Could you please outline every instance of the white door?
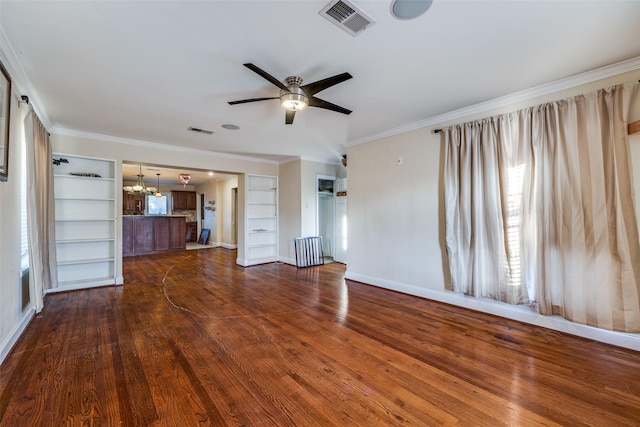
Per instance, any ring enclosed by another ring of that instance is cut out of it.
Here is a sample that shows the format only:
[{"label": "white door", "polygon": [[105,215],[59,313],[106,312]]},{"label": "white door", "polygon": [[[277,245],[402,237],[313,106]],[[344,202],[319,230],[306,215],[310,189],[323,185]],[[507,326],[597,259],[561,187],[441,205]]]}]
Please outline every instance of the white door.
[{"label": "white door", "polygon": [[335,242],[334,261],[346,264],[347,260],[347,197],[346,193],[347,189],[347,178],[342,179],[337,179],[334,184],[335,204]]}]

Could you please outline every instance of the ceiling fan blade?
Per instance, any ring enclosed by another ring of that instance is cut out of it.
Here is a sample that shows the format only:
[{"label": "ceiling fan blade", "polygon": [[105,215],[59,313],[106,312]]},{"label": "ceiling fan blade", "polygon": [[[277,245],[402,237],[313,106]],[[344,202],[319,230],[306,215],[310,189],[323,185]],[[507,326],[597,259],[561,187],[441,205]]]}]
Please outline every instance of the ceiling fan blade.
[{"label": "ceiling fan blade", "polygon": [[265,71],[251,63],[245,63],[243,65],[256,73],[276,86],[285,91],[289,92],[288,88],[280,81]]},{"label": "ceiling fan blade", "polygon": [[349,115],[352,111],[345,108],[329,102],[323,100],[316,97],[309,97],[309,106],[326,109],[329,110]]},{"label": "ceiling fan blade", "polygon": [[294,119],[295,113],[295,111],[286,110],[285,123],[286,124],[292,124]]},{"label": "ceiling fan blade", "polygon": [[259,101],[275,99],[279,99],[279,97],[265,97],[263,98],[256,98],[240,100],[233,101],[229,101],[228,104],[232,105]]},{"label": "ceiling fan blade", "polygon": [[301,89],[310,97],[319,92],[332,86],[352,78],[352,76],[348,73],[344,73],[330,77],[314,82],[301,86]]}]

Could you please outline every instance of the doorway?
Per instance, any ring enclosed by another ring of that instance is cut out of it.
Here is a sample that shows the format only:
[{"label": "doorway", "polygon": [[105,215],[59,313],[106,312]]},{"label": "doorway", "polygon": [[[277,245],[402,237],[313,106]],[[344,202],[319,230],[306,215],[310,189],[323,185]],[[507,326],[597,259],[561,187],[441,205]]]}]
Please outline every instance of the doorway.
[{"label": "doorway", "polygon": [[334,238],[335,236],[335,208],[334,187],[335,177],[321,176],[317,176],[317,227],[316,234],[322,238],[323,250],[325,261],[329,261],[333,260],[335,248]]},{"label": "doorway", "polygon": [[238,219],[238,189],[239,188],[235,187],[231,189],[231,240],[233,245],[237,245],[238,239],[238,229],[237,225]]}]

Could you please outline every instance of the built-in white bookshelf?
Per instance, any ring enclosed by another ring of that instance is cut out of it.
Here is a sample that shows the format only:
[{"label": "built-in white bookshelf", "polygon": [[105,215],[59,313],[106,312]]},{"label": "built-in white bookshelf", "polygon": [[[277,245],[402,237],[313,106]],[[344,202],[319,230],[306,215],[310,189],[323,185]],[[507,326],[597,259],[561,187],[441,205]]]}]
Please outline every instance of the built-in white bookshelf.
[{"label": "built-in white bookshelf", "polygon": [[74,289],[111,284],[116,284],[116,242],[117,220],[115,166],[115,162],[111,160],[84,157],[62,154],[54,154],[54,160],[64,159],[58,165],[54,165],[54,184],[57,263],[58,271],[58,290]]},{"label": "built-in white bookshelf", "polygon": [[246,203],[245,211],[246,215],[245,236],[245,257],[244,262],[245,266],[271,262],[276,262],[278,254],[278,177],[247,174],[245,195]]}]

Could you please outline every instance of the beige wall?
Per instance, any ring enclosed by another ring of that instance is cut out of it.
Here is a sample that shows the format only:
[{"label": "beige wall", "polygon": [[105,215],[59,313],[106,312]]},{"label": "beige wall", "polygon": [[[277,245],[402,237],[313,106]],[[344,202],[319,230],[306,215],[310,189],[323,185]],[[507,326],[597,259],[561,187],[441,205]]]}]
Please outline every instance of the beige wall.
[{"label": "beige wall", "polygon": [[[440,135],[432,133],[433,129],[453,124],[446,122],[348,148],[349,203],[348,208],[348,254],[347,277],[367,283],[485,311],[617,344],[640,349],[640,337],[629,342],[625,336],[613,333],[593,334],[574,324],[551,323],[556,319],[541,318],[530,313],[521,313],[518,308],[495,302],[488,302],[458,295],[446,290],[449,283],[443,239],[442,153]],[[467,116],[454,122],[459,123],[511,111],[621,83],[640,79],[640,70],[519,103]],[[640,134],[629,137],[632,148],[632,163],[635,167],[636,204],[640,198]],[[636,100],[628,121],[640,120],[640,95]],[[398,157],[402,157],[402,165],[398,165]]]},{"label": "beige wall", "polygon": [[216,226],[217,244],[230,249],[239,243],[233,239],[232,232],[232,188],[238,188],[238,177],[233,178],[221,181],[216,181],[216,214],[217,222]]},{"label": "beige wall", "polygon": [[301,224],[301,160],[296,160],[280,165],[279,178],[278,200],[279,228],[279,258],[286,262],[295,263],[295,253],[293,247],[293,239],[300,236]]},{"label": "beige wall", "polygon": [[346,169],[340,165],[325,164],[306,160],[297,160],[280,165],[279,186],[279,257],[282,262],[295,263],[295,256],[293,239],[297,237],[312,236],[317,234],[317,182],[318,176],[327,176],[339,178],[345,177]]}]

